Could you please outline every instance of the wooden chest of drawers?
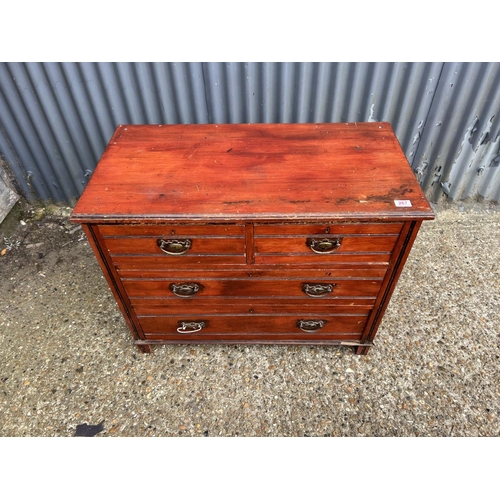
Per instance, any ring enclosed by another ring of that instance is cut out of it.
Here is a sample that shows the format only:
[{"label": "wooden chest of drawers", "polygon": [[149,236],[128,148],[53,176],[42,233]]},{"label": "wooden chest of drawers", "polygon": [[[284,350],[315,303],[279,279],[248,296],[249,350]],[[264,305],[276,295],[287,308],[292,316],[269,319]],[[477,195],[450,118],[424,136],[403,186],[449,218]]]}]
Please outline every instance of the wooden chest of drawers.
[{"label": "wooden chest of drawers", "polygon": [[351,123],[343,124],[145,125],[119,125],[73,212],[72,221],[81,223],[136,342],[144,352],[150,352],[150,345],[170,343],[256,343],[349,345],[359,354],[367,354],[422,221],[435,217],[388,123]]}]

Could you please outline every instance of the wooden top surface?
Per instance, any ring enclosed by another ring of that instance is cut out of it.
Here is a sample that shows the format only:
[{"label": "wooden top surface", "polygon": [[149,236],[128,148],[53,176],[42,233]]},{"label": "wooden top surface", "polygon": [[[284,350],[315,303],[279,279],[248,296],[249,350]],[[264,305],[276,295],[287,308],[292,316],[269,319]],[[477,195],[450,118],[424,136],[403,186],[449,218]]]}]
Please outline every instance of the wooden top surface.
[{"label": "wooden top surface", "polygon": [[[136,220],[216,220],[220,221],[318,219],[323,220],[348,219],[432,219],[434,215],[389,124],[385,123],[324,123],[318,124],[234,124],[202,125],[119,125],[72,214],[72,220],[82,222]],[[405,206],[396,207],[395,200],[403,200]]]}]

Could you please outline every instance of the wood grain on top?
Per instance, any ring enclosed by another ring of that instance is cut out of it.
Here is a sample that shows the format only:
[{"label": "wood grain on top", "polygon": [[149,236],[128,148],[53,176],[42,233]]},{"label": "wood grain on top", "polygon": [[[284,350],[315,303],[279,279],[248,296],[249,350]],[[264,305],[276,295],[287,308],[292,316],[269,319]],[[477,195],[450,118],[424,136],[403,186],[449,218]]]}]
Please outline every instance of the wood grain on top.
[{"label": "wood grain on top", "polygon": [[[118,127],[72,214],[72,220],[80,222],[133,220],[212,221],[278,220],[391,219],[432,219],[434,216],[389,123],[322,123],[318,124],[230,124],[208,125],[122,125]],[[408,200],[410,207],[397,207],[394,200]]]}]

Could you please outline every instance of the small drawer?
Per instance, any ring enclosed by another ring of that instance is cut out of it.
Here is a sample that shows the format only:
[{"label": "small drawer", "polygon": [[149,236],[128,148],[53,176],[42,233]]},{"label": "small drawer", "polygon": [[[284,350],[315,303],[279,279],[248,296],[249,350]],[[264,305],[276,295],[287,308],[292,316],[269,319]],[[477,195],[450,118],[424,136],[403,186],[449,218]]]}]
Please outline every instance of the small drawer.
[{"label": "small drawer", "polygon": [[105,240],[106,246],[111,255],[165,255],[170,257],[194,256],[223,254],[228,255],[245,255],[245,240],[242,238],[216,238],[195,236],[189,237],[172,237],[166,236],[151,237],[147,236],[145,237],[119,237],[109,238]]},{"label": "small drawer", "polygon": [[335,254],[354,253],[391,253],[399,236],[376,235],[378,236],[369,235],[365,236],[351,235],[344,235],[340,236],[334,235],[305,235],[300,237],[277,237],[273,236],[256,238],[255,243],[256,255],[263,254],[304,254],[309,255],[314,254],[324,257]]},{"label": "small drawer", "polygon": [[163,269],[171,267],[181,267],[238,264],[244,264],[246,260],[246,244],[244,234],[244,226],[228,225],[100,225],[99,229],[102,235],[107,249],[117,270],[126,269]]},{"label": "small drawer", "polygon": [[254,251],[256,264],[321,264],[350,263],[358,265],[368,264],[387,264],[397,241],[402,227],[402,223],[353,223],[351,224],[271,224],[256,225],[254,231],[255,244]]},{"label": "small drawer", "polygon": [[304,235],[296,237],[279,237],[273,236],[255,238],[255,264],[262,264],[277,263],[288,264],[341,263],[387,263],[390,259],[391,253],[397,241],[398,236],[379,235],[375,236],[343,235]]}]

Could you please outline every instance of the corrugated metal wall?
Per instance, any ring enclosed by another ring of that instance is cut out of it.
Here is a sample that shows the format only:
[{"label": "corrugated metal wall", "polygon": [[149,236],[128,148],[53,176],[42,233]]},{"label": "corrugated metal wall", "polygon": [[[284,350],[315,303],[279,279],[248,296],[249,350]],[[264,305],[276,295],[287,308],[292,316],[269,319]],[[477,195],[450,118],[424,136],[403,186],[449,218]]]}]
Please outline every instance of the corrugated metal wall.
[{"label": "corrugated metal wall", "polygon": [[0,153],[17,179],[19,187],[28,198],[71,203],[80,195],[116,126],[125,123],[197,123],[390,121],[402,146],[427,193],[434,202],[445,196],[458,199],[480,195],[486,199],[500,201],[499,135],[500,63],[120,63],[0,63]]},{"label": "corrugated metal wall", "polygon": [[445,197],[455,199],[478,198],[500,202],[500,63],[448,63],[444,66],[434,101],[430,111],[426,126],[412,165],[426,192],[430,198],[437,201]]}]

